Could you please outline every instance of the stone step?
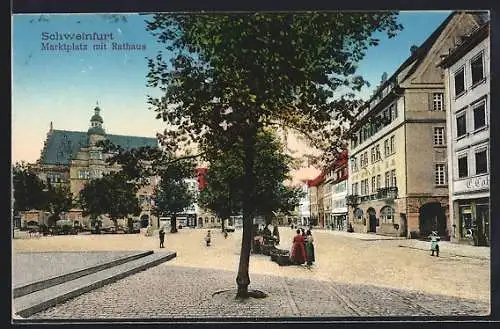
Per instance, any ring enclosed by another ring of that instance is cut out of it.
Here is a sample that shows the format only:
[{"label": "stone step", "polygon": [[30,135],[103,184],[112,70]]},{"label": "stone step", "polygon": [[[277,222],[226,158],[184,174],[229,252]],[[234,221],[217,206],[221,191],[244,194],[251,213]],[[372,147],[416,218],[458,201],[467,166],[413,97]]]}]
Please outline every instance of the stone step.
[{"label": "stone step", "polygon": [[40,290],[31,293],[14,299],[13,302],[13,313],[21,317],[26,318],[34,314],[78,296],[87,292],[149,268],[172,259],[177,256],[175,252],[158,252],[130,261],[93,273]]},{"label": "stone step", "polygon": [[94,266],[86,267],[78,270],[63,274],[54,276],[53,277],[14,287],[13,292],[13,297],[17,298],[42,289],[44,289],[87,275],[130,261],[153,254],[152,250],[149,251],[139,252],[112,260],[101,263]]}]

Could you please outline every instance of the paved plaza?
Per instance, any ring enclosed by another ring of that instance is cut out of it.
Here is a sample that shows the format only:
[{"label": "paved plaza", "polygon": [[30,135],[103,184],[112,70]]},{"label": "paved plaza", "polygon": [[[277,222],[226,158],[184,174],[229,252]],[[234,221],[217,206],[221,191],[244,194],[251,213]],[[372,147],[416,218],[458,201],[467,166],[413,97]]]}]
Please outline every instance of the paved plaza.
[{"label": "paved plaza", "polygon": [[[250,261],[250,289],[257,289],[270,294],[267,298],[237,302],[230,297],[236,285],[235,281],[241,243],[241,231],[237,231],[225,239],[219,230],[213,230],[213,246],[205,247],[203,239],[206,229],[182,229],[178,234],[166,234],[166,249],[176,251],[178,256],[172,260],[90,292],[34,315],[32,319],[157,318],[292,317],[424,316],[483,315],[489,314],[490,278],[490,264],[483,249],[466,249],[465,257],[455,249],[443,247],[439,258],[430,256],[429,250],[422,250],[412,241],[386,238],[373,235],[353,234],[318,230],[314,231],[317,262],[310,269],[303,266],[279,266],[264,255],[252,255]],[[111,251],[119,252],[149,250],[160,251],[157,236],[147,237],[142,234],[129,235],[88,235],[47,237],[13,240],[14,253],[28,252]],[[294,232],[290,228],[280,227],[281,241],[280,248],[288,250]]]}]

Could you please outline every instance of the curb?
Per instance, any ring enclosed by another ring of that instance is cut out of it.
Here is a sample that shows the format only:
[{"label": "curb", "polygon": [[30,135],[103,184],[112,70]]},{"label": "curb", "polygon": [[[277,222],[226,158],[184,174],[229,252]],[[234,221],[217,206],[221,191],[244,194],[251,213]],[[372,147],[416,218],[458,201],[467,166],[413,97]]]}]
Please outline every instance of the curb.
[{"label": "curb", "polygon": [[68,281],[72,280],[115,266],[140,258],[153,254],[153,250],[149,250],[151,251],[142,252],[133,255],[127,256],[102,264],[97,265],[72,272],[60,275],[50,278],[16,287],[13,290],[13,298],[21,297],[30,293],[51,287],[62,283]]},{"label": "curb", "polygon": [[[490,258],[481,256],[467,255],[466,255],[455,253],[452,251],[447,250],[446,253],[450,254],[450,255],[459,257],[470,258],[485,260],[490,260]],[[398,245],[398,247],[400,247],[412,249],[427,251],[430,251],[430,248],[423,248],[411,246],[403,245]]]},{"label": "curb", "polygon": [[47,300],[16,312],[16,314],[23,318],[27,318],[34,314],[78,296],[90,291],[104,286],[117,281],[128,276],[132,275],[170,260],[176,257],[176,252],[172,252],[165,256],[148,263],[139,266],[112,276],[102,280],[97,281],[93,283]]}]

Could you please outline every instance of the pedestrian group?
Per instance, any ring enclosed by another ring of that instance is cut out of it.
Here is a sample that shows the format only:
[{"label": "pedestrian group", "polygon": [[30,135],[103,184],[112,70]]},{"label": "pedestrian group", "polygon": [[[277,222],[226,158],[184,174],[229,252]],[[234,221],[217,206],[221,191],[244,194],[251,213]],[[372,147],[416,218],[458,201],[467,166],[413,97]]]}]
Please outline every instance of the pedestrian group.
[{"label": "pedestrian group", "polygon": [[310,229],[306,232],[303,228],[301,229],[297,229],[296,234],[293,239],[292,244],[292,249],[290,258],[293,264],[300,265],[306,263],[309,267],[315,262],[314,241],[312,234]]}]

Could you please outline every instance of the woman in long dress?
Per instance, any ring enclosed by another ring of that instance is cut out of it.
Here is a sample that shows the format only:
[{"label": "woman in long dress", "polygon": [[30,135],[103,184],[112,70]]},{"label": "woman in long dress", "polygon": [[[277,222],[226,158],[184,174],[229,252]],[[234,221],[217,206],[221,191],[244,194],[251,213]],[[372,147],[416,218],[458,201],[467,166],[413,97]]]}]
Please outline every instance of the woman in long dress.
[{"label": "woman in long dress", "polygon": [[291,259],[292,263],[297,264],[302,264],[306,262],[306,257],[304,245],[305,240],[301,233],[302,232],[298,229],[296,232],[296,236],[294,236],[293,241],[291,255]]},{"label": "woman in long dress", "polygon": [[308,230],[306,234],[306,245],[305,250],[306,248],[307,261],[307,265],[313,265],[311,264],[315,261],[314,244],[313,245],[314,240],[312,234],[310,230]]}]

